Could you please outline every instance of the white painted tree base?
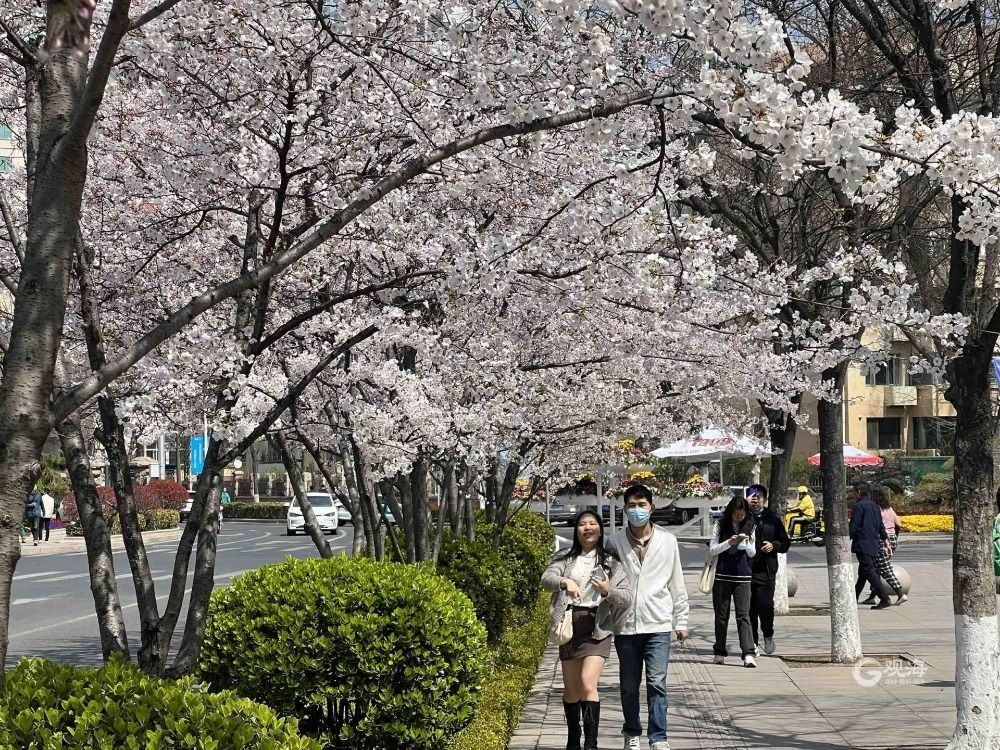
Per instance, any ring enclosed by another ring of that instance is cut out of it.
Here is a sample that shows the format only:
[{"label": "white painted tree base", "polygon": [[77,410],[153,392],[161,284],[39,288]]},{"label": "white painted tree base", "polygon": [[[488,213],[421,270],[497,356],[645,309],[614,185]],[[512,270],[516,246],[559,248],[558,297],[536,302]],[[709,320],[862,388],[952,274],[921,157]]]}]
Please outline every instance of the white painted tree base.
[{"label": "white painted tree base", "polygon": [[[854,663],[860,660],[863,656],[855,591],[856,572],[851,562],[838,562],[829,566],[828,571],[830,594],[831,628],[831,660],[836,663]],[[841,549],[849,549],[849,541],[845,537]]]},{"label": "white painted tree base", "polygon": [[1000,621],[996,615],[983,617],[955,615],[956,648],[956,687],[957,717],[955,734],[945,750],[997,750],[1000,746]]},{"label": "white painted tree base", "polygon": [[783,553],[778,553],[778,569],[775,582],[774,607],[776,616],[788,615],[789,611],[789,602],[787,582],[787,554]]}]

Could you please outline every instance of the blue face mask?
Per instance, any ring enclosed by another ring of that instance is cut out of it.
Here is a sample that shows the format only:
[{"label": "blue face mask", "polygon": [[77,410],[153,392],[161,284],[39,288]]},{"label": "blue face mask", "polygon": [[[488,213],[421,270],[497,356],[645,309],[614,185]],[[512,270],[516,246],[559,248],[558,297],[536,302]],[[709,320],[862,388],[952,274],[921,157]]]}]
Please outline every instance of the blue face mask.
[{"label": "blue face mask", "polygon": [[649,510],[642,508],[630,508],[626,510],[626,515],[630,524],[637,527],[645,525],[649,521],[651,514]]}]

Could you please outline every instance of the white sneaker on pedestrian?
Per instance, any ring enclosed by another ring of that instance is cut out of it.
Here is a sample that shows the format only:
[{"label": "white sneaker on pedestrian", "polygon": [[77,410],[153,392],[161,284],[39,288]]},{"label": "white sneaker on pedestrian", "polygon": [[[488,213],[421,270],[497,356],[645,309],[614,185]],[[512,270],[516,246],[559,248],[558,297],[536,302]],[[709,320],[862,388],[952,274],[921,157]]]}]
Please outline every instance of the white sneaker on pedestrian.
[{"label": "white sneaker on pedestrian", "polygon": [[640,738],[637,736],[630,736],[626,735],[624,739],[624,750],[640,750]]},{"label": "white sneaker on pedestrian", "polygon": [[760,657],[760,651],[759,646],[755,644],[754,649],[753,655],[756,657]]},{"label": "white sneaker on pedestrian", "polygon": [[657,741],[650,741],[650,750],[671,750],[668,741],[664,740]]},{"label": "white sneaker on pedestrian", "polygon": [[765,654],[770,655],[774,653],[776,649],[776,645],[773,637],[765,637],[764,646],[764,650]]},{"label": "white sneaker on pedestrian", "polygon": [[743,666],[746,668],[757,668],[756,658],[751,654],[747,654],[743,660]]},{"label": "white sneaker on pedestrian", "polygon": [[713,663],[715,664],[719,664],[720,665],[725,664],[725,657],[724,657],[720,655],[715,655],[713,659]]}]

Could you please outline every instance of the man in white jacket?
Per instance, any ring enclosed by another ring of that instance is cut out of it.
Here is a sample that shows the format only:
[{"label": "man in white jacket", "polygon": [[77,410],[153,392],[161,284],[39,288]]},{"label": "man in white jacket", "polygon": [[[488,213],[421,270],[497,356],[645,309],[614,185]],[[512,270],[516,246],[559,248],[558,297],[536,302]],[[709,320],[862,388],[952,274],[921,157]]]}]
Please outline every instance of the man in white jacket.
[{"label": "man in white jacket", "polygon": [[646,486],[636,485],[626,489],[624,501],[628,523],[611,541],[611,546],[621,561],[634,595],[632,607],[614,612],[615,645],[620,664],[620,688],[624,719],[625,750],[639,750],[642,731],[639,697],[644,666],[646,680],[648,713],[648,736],[651,750],[670,750],[667,738],[667,703],[666,682],[672,630],[680,643],[687,638],[689,606],[677,540],[674,535],[650,522],[653,505],[651,492]]}]

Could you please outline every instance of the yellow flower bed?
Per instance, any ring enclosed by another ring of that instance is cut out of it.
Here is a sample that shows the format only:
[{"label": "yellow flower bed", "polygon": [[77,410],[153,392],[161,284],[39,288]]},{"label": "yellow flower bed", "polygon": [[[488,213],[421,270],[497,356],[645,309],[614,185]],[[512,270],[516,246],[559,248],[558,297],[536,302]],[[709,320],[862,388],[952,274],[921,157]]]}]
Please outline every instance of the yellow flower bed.
[{"label": "yellow flower bed", "polygon": [[908,531],[917,533],[928,532],[954,532],[954,518],[950,515],[905,515],[900,517],[900,522]]}]

